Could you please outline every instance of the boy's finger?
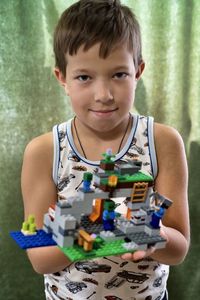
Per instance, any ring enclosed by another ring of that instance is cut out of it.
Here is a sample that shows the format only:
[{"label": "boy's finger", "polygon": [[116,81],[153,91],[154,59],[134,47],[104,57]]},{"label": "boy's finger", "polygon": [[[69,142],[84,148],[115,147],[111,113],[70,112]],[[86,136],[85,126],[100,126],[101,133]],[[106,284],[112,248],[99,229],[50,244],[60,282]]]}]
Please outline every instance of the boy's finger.
[{"label": "boy's finger", "polygon": [[149,248],[145,251],[137,251],[133,253],[126,253],[121,256],[122,259],[129,260],[137,261],[149,256],[153,254],[155,250],[155,247],[151,247]]},{"label": "boy's finger", "polygon": [[121,254],[121,258],[125,260],[133,260],[133,254],[131,253],[126,253],[122,255]]}]

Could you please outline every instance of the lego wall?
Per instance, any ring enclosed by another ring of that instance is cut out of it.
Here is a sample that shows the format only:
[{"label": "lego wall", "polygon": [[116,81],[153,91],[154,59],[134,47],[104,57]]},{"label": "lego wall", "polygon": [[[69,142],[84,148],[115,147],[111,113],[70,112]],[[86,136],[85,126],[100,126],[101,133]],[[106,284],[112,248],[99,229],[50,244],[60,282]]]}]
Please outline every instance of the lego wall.
[{"label": "lego wall", "polygon": [[[12,300],[17,299],[28,299],[33,300],[44,299],[43,288],[43,277],[34,273],[27,259],[25,252],[19,249],[9,237],[9,231],[19,229],[23,220],[23,212],[20,187],[20,175],[23,153],[26,144],[34,137],[50,130],[54,124],[68,119],[72,114],[68,100],[57,83],[52,73],[53,64],[52,39],[53,30],[59,15],[67,6],[76,1],[54,0],[0,0],[0,142],[0,268],[0,299]],[[200,206],[198,202],[200,195],[199,189],[200,163],[199,157],[200,149],[200,91],[199,87],[200,77],[199,51],[200,45],[199,35],[200,31],[200,2],[196,0],[187,1],[169,0],[164,1],[156,0],[126,0],[121,1],[131,6],[134,10],[141,24],[143,39],[143,53],[146,64],[146,69],[143,76],[138,85],[135,103],[135,111],[141,114],[149,114],[154,116],[156,121],[170,125],[178,129],[183,137],[186,147],[190,177],[189,188],[189,199],[191,218],[192,239],[190,252],[184,263],[180,266],[171,268],[169,283],[170,299],[197,299],[200,292],[199,283],[200,271],[200,262],[199,258],[200,248],[200,226],[198,220],[200,213]]]}]

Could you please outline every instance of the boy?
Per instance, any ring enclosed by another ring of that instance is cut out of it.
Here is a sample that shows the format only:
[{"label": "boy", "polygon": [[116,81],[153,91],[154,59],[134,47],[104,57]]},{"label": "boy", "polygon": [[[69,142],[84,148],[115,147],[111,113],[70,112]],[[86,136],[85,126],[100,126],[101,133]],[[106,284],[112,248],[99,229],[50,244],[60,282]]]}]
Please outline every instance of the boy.
[{"label": "boy", "polygon": [[[175,265],[183,262],[189,247],[189,222],[187,196],[187,167],[183,143],[179,135],[174,129],[157,123],[153,123],[153,119],[135,115],[130,113],[134,99],[137,83],[144,69],[141,51],[140,29],[136,18],[128,7],[121,5],[120,0],[81,0],[69,7],[62,15],[55,30],[54,41],[54,48],[56,64],[55,71],[56,76],[70,98],[75,117],[67,122],[54,127],[53,131],[36,138],[30,142],[25,151],[22,173],[22,189],[24,202],[25,218],[30,214],[35,214],[38,229],[43,226],[43,216],[47,211],[49,206],[56,202],[57,198],[66,199],[71,196],[76,196],[77,188],[82,180],[83,170],[90,172],[95,172],[103,153],[110,147],[116,155],[115,160],[121,159],[125,160],[135,157],[142,161],[142,168],[155,178],[155,190],[173,200],[172,208],[168,209],[161,225],[161,235],[167,239],[166,249],[156,250],[152,247],[146,251],[138,251],[133,254],[126,254],[121,257],[108,257],[72,264],[66,256],[56,247],[47,247],[31,249],[27,251],[30,260],[36,272],[45,274],[45,289],[46,299],[167,299],[166,285],[169,269],[168,265]],[[119,199],[119,212],[124,213],[123,200]]]}]

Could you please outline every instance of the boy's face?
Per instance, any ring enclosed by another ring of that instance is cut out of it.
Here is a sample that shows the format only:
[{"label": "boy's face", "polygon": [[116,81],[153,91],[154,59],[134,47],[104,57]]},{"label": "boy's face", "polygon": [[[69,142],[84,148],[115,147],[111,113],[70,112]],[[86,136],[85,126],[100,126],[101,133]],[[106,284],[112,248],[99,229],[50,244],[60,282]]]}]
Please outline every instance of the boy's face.
[{"label": "boy's face", "polygon": [[66,78],[64,79],[57,69],[56,77],[61,81],[64,86],[66,92],[70,97],[72,106],[78,120],[84,125],[98,131],[108,131],[113,129],[127,120],[129,112],[132,107],[135,95],[135,90],[137,82],[143,68],[136,75],[136,72],[133,60],[133,54],[124,46],[114,48],[111,52],[109,56],[105,59],[99,57],[99,44],[96,44],[86,51],[83,51],[83,47],[80,48],[75,55],[71,55],[67,54],[67,59]]}]

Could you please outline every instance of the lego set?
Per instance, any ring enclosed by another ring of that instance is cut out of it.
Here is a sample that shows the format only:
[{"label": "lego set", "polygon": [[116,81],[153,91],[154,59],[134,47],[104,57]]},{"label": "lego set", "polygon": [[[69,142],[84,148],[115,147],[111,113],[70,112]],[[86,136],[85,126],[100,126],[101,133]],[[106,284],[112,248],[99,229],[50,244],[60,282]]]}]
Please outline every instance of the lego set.
[{"label": "lego set", "polygon": [[[159,224],[165,212],[171,205],[172,201],[153,191],[153,178],[145,173],[141,171],[141,162],[136,160],[114,162],[114,156],[110,148],[103,156],[98,171],[94,174],[85,171],[83,178],[83,185],[79,188],[77,197],[70,197],[66,200],[58,200],[54,207],[53,204],[44,216],[44,223],[43,230],[34,230],[35,226],[28,223],[34,223],[33,217],[29,218],[28,222],[23,223],[23,230],[20,232],[11,232],[11,235],[21,248],[25,249],[29,248],[53,245],[57,245],[71,261],[76,261],[105,256],[117,255],[138,250],[145,250],[151,246],[157,248],[164,248],[166,244],[165,239],[160,236],[160,229]],[[127,214],[123,215],[115,211],[116,205],[115,198],[124,197],[127,208]],[[91,185],[93,179],[93,187]]]}]

